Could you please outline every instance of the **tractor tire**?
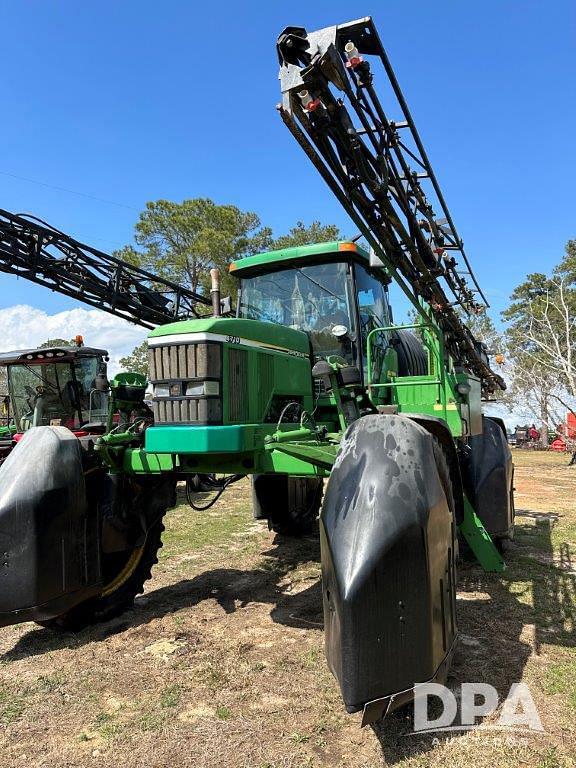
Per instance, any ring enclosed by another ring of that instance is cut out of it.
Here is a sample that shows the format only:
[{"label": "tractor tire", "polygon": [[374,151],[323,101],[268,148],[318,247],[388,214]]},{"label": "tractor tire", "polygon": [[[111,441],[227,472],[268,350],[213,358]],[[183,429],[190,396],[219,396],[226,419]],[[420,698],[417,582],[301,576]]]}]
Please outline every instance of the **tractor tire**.
[{"label": "tractor tire", "polygon": [[428,360],[426,351],[420,340],[412,333],[406,330],[399,330],[394,333],[393,344],[398,357],[398,376],[409,376],[426,375],[428,372]]},{"label": "tractor tire", "polygon": [[504,425],[498,418],[482,416],[483,433],[469,437],[468,443],[469,449],[463,467],[464,476],[469,498],[476,513],[494,542],[513,538],[515,513],[514,506],[514,469],[512,453],[508,444]]},{"label": "tractor tire", "polygon": [[255,475],[252,482],[255,517],[268,520],[269,529],[282,536],[299,537],[309,535],[315,531],[323,494],[323,482],[321,478],[305,477],[296,477],[285,475]]},{"label": "tractor tire", "polygon": [[76,632],[94,624],[107,621],[117,617],[132,607],[136,597],[144,591],[145,584],[152,576],[152,568],[158,561],[158,552],[162,548],[163,518],[170,505],[166,501],[165,494],[156,496],[152,493],[146,499],[146,514],[154,521],[149,528],[142,543],[130,550],[111,554],[102,554],[102,573],[104,586],[100,595],[91,598],[75,606],[64,614],[48,621],[39,622],[42,626],[57,630]]}]

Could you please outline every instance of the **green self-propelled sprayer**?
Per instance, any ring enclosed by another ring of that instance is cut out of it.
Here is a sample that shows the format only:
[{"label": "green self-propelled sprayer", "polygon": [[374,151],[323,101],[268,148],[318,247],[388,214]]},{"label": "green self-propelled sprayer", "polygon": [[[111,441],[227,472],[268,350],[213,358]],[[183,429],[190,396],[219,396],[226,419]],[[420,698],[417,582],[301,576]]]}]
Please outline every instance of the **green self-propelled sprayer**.
[{"label": "green self-propelled sprayer", "polygon": [[[326,653],[348,711],[364,710],[364,722],[372,722],[411,697],[416,684],[445,678],[457,637],[455,606],[456,563],[459,533],[485,569],[499,571],[505,566],[494,543],[511,535],[513,527],[512,463],[502,422],[482,415],[481,401],[505,385],[462,318],[485,303],[404,99],[370,18],[309,33],[298,27],[287,28],[278,39],[283,120],[364,237],[367,248],[349,240],[289,248],[247,257],[229,265],[238,282],[237,313],[224,316],[215,277],[211,299],[199,298],[214,314],[198,318],[193,298],[150,281],[138,293],[138,278],[117,262],[99,289],[92,280],[92,304],[154,327],[148,338],[153,417],[140,417],[145,384],[129,377],[112,382],[110,416],[102,433],[84,444],[63,426],[36,426],[25,433],[0,470],[0,608],[0,625],[31,619],[65,628],[112,616],[129,606],[150,573],[160,541],[163,514],[174,503],[176,482],[186,481],[189,491],[210,487],[218,494],[240,476],[251,475],[255,518],[266,519],[279,536],[310,533],[319,515]],[[38,248],[8,245],[21,219],[1,228],[5,271],[15,271],[44,284],[65,259],[80,258],[81,267],[92,270],[103,254],[82,260],[81,243],[41,265]],[[416,323],[396,326],[387,293],[391,280],[399,284],[417,312]],[[381,102],[373,87],[377,65],[385,74],[386,99]],[[67,293],[82,299],[81,289],[68,284]],[[21,259],[17,270],[10,267],[13,252]]]}]

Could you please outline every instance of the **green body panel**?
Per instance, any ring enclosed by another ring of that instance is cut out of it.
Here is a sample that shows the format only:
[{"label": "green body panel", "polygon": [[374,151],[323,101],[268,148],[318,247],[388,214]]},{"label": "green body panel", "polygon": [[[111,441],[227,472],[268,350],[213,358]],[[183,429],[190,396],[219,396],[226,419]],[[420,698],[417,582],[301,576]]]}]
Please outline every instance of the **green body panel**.
[{"label": "green body panel", "polygon": [[338,443],[319,446],[315,443],[298,445],[292,443],[274,445],[255,452],[235,453],[226,452],[189,454],[185,453],[153,453],[141,448],[127,448],[123,455],[123,470],[130,474],[156,474],[175,471],[182,475],[218,473],[223,474],[257,474],[276,473],[303,476],[313,476],[328,477],[339,447]]},{"label": "green body panel", "polygon": [[440,383],[433,377],[421,376],[417,377],[401,377],[397,379],[393,387],[393,402],[398,405],[398,413],[418,413],[430,415],[445,421],[453,436],[458,438],[462,433],[462,421],[453,393],[449,391],[448,396]]},{"label": "green body panel", "polygon": [[363,249],[355,244],[348,241],[334,241],[332,242],[293,247],[261,253],[232,262],[229,269],[235,276],[242,277],[254,272],[268,271],[276,265],[287,266],[289,262],[300,261],[309,263],[321,260],[325,261],[327,254],[339,259],[354,258],[365,262],[369,262],[369,254]]},{"label": "green body panel", "polygon": [[[273,398],[279,399],[283,403],[291,398],[298,398],[306,411],[313,410],[311,371],[309,356],[297,356],[268,349],[259,349],[237,344],[225,343],[223,350],[224,361],[223,372],[223,392],[230,396],[224,398],[223,420],[225,424],[238,423],[249,427],[247,439],[260,422],[265,422],[263,435],[269,431],[273,431],[283,409],[273,407]],[[238,364],[245,370],[245,380],[239,385],[240,375],[238,371]],[[249,323],[257,321],[244,321]]]},{"label": "green body panel", "polygon": [[316,469],[312,474],[316,473],[329,475],[339,449],[339,442],[328,442],[324,443],[312,442],[280,442],[269,446],[269,452],[275,466],[291,466],[295,461],[299,465],[304,462],[309,464]]},{"label": "green body panel", "polygon": [[150,453],[142,449],[128,449],[124,452],[123,463],[123,470],[130,474],[156,474],[164,472],[172,472],[176,467],[176,461],[174,456],[170,454],[160,454]]},{"label": "green body panel", "polygon": [[249,424],[245,425],[205,426],[170,425],[151,427],[146,431],[145,450],[154,453],[197,454],[210,453],[243,453],[263,449],[265,435],[274,433],[275,425],[268,425]]}]

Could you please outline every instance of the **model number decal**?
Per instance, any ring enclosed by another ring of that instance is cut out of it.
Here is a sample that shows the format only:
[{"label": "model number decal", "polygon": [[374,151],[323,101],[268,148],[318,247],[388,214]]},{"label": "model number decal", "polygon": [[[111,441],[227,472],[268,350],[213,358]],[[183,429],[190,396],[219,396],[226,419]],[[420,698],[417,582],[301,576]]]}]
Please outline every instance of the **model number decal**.
[{"label": "model number decal", "polygon": [[228,335],[226,338],[227,342],[233,344],[240,344],[241,340],[240,337],[236,336],[232,336]]}]

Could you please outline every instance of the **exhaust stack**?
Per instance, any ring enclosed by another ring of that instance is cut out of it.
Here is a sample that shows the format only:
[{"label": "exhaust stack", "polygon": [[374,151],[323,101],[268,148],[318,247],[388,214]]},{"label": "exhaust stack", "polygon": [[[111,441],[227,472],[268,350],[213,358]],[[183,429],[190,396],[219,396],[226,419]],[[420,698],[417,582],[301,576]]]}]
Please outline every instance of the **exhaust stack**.
[{"label": "exhaust stack", "polygon": [[220,282],[220,274],[218,269],[214,268],[210,270],[211,282],[211,287],[210,291],[212,300],[213,317],[217,317],[221,316]]}]

